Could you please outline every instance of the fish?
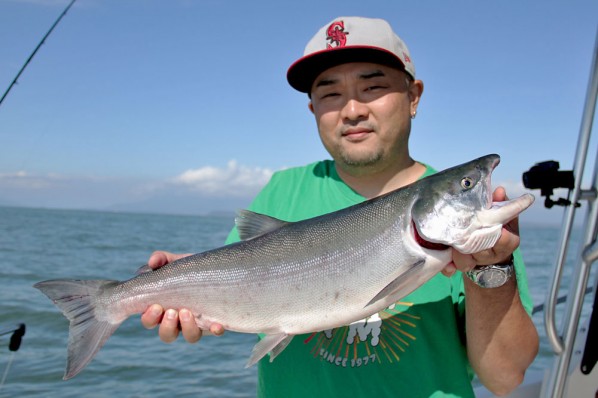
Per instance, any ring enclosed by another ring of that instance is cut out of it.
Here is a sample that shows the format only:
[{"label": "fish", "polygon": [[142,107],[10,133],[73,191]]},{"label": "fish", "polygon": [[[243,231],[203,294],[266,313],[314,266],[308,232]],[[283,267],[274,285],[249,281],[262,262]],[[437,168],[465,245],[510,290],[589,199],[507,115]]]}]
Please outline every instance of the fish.
[{"label": "fish", "polygon": [[492,202],[491,174],[500,161],[499,155],[491,154],[445,170],[393,191],[344,209],[298,222],[289,222],[241,209],[235,220],[241,241],[185,257],[150,272],[144,272],[126,281],[58,279],[39,282],[34,285],[56,305],[70,321],[65,380],[72,378],[84,369],[123,321],[134,314],[142,313],[155,302],[165,308],[190,309],[200,329],[207,330],[214,323],[220,324],[227,330],[246,333],[259,333],[262,337],[253,348],[247,367],[252,365],[270,353],[270,362],[285,349],[295,335],[327,330],[347,325],[368,317],[388,307],[424,284],[452,261],[452,247],[463,253],[474,253],[493,247],[499,238],[504,224],[516,217],[533,203],[534,196],[526,193],[515,199],[497,203]]}]

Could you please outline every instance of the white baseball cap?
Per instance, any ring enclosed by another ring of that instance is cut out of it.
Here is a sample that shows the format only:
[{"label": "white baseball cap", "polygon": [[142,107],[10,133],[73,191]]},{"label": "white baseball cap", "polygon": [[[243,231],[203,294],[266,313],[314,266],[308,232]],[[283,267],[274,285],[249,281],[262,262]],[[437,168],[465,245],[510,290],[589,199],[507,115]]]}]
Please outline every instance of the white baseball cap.
[{"label": "white baseball cap", "polygon": [[373,62],[396,67],[405,71],[411,78],[415,79],[415,68],[411,59],[408,48],[399,36],[395,34],[388,22],[382,19],[377,19],[358,17],[338,17],[320,29],[307,45],[304,51],[304,55],[290,66],[287,73],[287,79],[290,85],[298,91],[308,93],[316,77],[325,70],[337,65],[350,62]]}]

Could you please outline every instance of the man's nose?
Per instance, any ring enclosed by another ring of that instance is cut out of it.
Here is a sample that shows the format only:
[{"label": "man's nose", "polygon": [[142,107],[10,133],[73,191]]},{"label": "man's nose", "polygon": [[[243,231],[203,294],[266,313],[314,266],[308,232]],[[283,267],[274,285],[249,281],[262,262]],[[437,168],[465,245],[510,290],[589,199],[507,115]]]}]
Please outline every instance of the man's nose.
[{"label": "man's nose", "polygon": [[345,120],[360,120],[368,117],[369,109],[366,104],[362,102],[358,99],[353,97],[348,99],[341,111],[341,117]]}]

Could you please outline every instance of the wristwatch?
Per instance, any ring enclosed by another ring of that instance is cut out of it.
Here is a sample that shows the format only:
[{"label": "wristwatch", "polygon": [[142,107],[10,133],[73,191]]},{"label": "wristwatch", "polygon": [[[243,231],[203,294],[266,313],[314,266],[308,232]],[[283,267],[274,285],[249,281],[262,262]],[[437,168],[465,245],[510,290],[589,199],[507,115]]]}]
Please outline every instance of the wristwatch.
[{"label": "wristwatch", "polygon": [[512,277],[514,267],[513,258],[512,255],[509,262],[505,264],[498,264],[482,266],[477,266],[470,271],[466,272],[466,275],[477,285],[484,288],[494,288],[502,286]]}]

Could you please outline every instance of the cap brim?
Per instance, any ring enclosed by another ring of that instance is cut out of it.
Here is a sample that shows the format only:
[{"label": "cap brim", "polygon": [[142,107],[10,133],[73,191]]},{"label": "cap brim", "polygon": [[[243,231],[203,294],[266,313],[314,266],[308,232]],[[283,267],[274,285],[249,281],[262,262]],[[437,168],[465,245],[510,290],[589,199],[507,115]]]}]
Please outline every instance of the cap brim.
[{"label": "cap brim", "polygon": [[287,73],[287,80],[292,87],[301,92],[310,93],[312,85],[317,76],[325,70],[338,65],[351,62],[369,62],[381,64],[398,68],[405,71],[404,65],[400,59],[394,54],[378,47],[358,46],[348,46],[337,48],[324,50],[310,54],[301,58],[291,65]]}]

